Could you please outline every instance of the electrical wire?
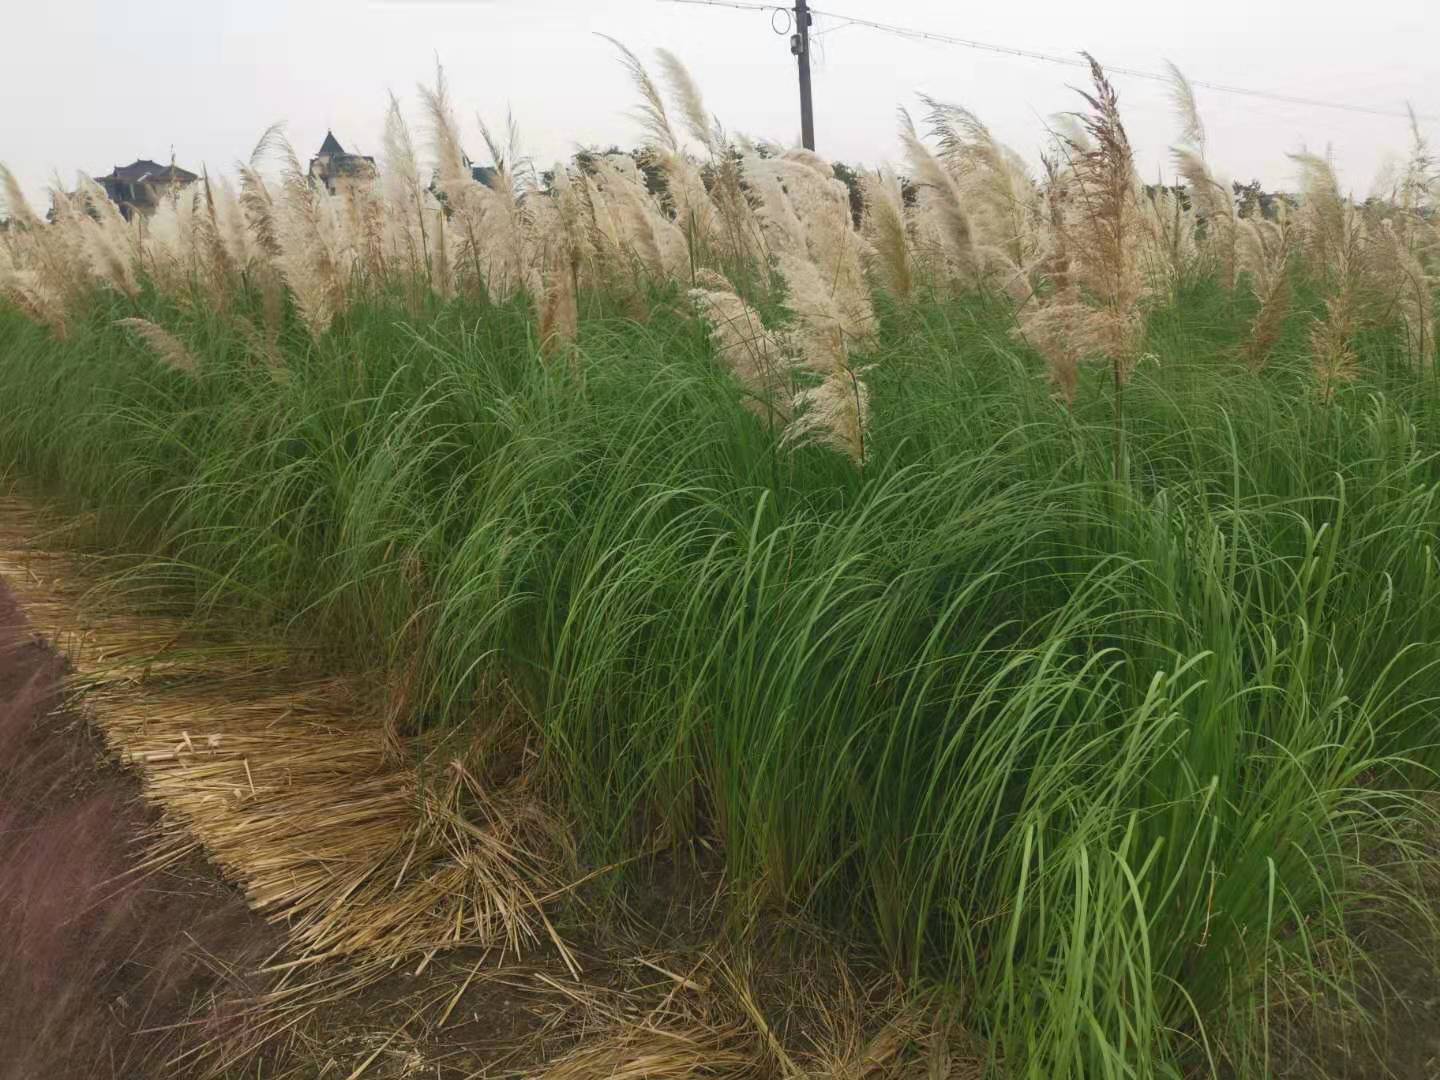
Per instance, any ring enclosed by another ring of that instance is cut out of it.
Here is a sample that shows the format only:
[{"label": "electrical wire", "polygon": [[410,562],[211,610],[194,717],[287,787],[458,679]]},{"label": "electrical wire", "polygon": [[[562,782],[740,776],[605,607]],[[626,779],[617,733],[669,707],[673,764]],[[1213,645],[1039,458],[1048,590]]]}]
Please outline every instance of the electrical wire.
[{"label": "electrical wire", "polygon": [[742,0],[661,0],[665,2],[694,6],[721,7],[743,10],[766,11],[784,11],[788,13],[790,9],[784,5],[773,3],[755,3]]},{"label": "electrical wire", "polygon": [[[719,7],[741,10],[767,12],[771,13],[771,27],[778,37],[789,34],[793,28],[793,16],[791,8],[777,3],[756,3],[743,0],[660,0],[665,2],[690,6]],[[779,25],[776,17],[784,15],[785,23],[783,30]]]},{"label": "electrical wire", "polygon": [[[821,33],[829,33],[844,26],[856,26],[912,40],[926,41],[1046,62],[1070,67],[1089,68],[1084,60],[1032,50],[995,44],[917,28],[900,26],[811,8],[811,13],[838,22]],[[1392,118],[1410,119],[1410,112],[1312,98],[1195,79],[1190,79],[1191,86],[1218,92],[1297,105]],[[745,0],[662,0],[669,3],[763,11],[790,11],[779,4],[750,3]],[[1105,73],[1164,83],[1172,82],[1170,75],[1106,64]],[[1440,115],[1416,114],[1416,120],[1440,121]]]},{"label": "electrical wire", "polygon": [[[814,13],[837,21],[842,25],[854,25],[914,40],[925,40],[1074,67],[1089,68],[1084,60],[1035,51],[993,44],[960,37],[811,9]],[[1279,93],[1196,79],[1190,79],[1190,85],[1219,92],[1271,100],[1291,104],[1348,111],[1362,114],[1409,119],[1411,113]],[[1105,64],[1106,73],[1166,83],[1174,81],[1169,75],[1137,69]],[[1440,118],[1432,115],[1417,115],[1417,119],[1434,121]]]}]

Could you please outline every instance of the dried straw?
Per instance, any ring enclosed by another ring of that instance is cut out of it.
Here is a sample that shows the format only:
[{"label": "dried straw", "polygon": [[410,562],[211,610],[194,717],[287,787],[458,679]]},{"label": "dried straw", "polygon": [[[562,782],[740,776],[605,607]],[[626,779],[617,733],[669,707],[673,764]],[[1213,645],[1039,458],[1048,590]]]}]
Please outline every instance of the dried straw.
[{"label": "dried straw", "polygon": [[204,636],[180,618],[109,611],[93,564],[58,552],[45,536],[47,520],[35,505],[13,497],[0,500],[0,572],[36,625],[71,661],[74,685],[110,748],[139,773],[146,798],[162,809],[161,841],[141,869],[154,868],[198,846],[243,890],[251,907],[288,930],[291,958],[278,968],[299,968],[346,957],[379,974],[400,963],[460,945],[492,946],[501,958],[548,939],[575,968],[546,915],[545,905],[566,890],[564,839],[523,776],[496,788],[470,772],[464,742],[412,743],[399,756],[385,752],[382,716],[353,681],[307,675],[288,667],[280,650]]}]

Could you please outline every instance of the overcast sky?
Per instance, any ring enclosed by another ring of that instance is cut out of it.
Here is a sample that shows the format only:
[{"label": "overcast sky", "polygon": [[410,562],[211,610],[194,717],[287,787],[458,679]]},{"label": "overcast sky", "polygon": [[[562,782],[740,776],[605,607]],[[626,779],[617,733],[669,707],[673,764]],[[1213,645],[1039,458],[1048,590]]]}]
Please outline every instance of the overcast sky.
[{"label": "overcast sky", "polygon": [[[284,120],[300,155],[308,158],[331,127],[347,149],[375,153],[388,90],[404,100],[420,136],[414,84],[432,77],[436,56],[446,67],[474,158],[483,159],[475,112],[498,124],[512,108],[532,156],[544,166],[584,144],[634,144],[633,91],[603,32],[643,54],[669,47],[690,66],[713,112],[733,131],[797,142],[796,76],[780,14],[637,0],[79,0],[5,0],[7,45],[0,69],[0,156],[36,197],[54,171],[98,174],[141,157],[212,169],[229,169],[272,121]],[[1086,48],[1109,64],[1154,70],[1170,58],[1192,78],[1373,107],[1440,115],[1440,6],[1435,0],[1389,0],[1378,7],[1330,0],[1209,0],[1205,3],[1025,0],[971,5],[949,0],[816,0],[820,9],[1004,45],[1066,55]],[[921,92],[971,107],[1005,140],[1032,159],[1042,144],[1044,116],[1074,106],[1082,72],[1048,63],[902,39],[851,26],[824,31],[816,43],[817,148],[828,157],[870,164],[896,157],[895,110]],[[1202,91],[1198,94],[1218,171],[1279,187],[1292,180],[1287,151],[1331,147],[1345,183],[1362,195],[1386,155],[1408,145],[1405,121]],[[1123,111],[1146,178],[1163,169],[1173,128],[1163,85],[1116,76]],[[1424,126],[1440,145],[1440,120]],[[835,26],[820,16],[817,32]]]}]

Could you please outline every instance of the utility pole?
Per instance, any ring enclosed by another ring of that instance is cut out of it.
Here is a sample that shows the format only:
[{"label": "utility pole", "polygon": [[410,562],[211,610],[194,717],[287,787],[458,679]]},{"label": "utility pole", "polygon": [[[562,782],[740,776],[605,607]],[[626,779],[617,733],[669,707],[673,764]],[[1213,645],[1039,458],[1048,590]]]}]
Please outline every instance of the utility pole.
[{"label": "utility pole", "polygon": [[807,149],[813,151],[815,147],[810,61],[810,28],[812,19],[808,6],[808,0],[796,0],[794,11],[796,30],[791,39],[791,50],[798,60],[802,144]]}]

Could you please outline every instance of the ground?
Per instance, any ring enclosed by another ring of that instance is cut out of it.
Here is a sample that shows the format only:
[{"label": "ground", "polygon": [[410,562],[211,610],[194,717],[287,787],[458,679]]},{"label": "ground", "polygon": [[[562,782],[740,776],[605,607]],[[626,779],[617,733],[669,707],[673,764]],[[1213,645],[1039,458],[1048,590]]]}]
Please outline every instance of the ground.
[{"label": "ground", "polygon": [[249,911],[237,892],[223,883],[197,858],[144,878],[128,874],[151,821],[133,777],[109,762],[84,719],[57,707],[62,663],[43,643],[31,640],[9,593],[0,585],[0,868],[0,1028],[0,1077],[11,1080],[149,1076],[183,1045],[191,1029],[183,1027],[210,997],[245,990],[247,976],[278,944],[278,936]]}]

